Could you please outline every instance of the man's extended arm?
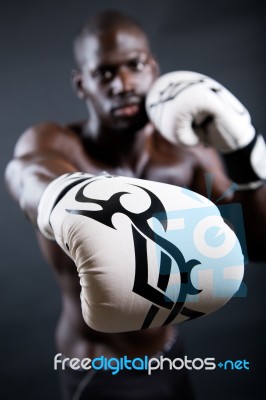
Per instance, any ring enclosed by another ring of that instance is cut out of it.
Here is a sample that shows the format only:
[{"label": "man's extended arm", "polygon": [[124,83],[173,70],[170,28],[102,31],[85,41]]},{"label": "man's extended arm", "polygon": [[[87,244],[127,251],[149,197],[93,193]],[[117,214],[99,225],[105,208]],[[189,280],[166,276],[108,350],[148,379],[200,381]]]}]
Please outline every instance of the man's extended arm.
[{"label": "man's extended arm", "polygon": [[57,126],[50,124],[28,129],[21,137],[16,145],[13,158],[8,165],[6,169],[5,178],[8,189],[10,193],[15,200],[34,226],[36,226],[38,205],[42,194],[48,184],[57,177],[65,173],[78,171],[73,164],[67,157],[67,153],[60,148],[60,143],[63,139],[63,134]]}]

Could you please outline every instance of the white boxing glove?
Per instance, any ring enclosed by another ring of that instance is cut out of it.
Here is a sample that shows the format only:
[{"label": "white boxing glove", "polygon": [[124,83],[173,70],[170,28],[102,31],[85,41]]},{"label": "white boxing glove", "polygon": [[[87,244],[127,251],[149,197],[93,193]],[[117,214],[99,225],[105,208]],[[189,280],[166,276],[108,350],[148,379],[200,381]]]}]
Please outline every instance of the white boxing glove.
[{"label": "white boxing glove", "polygon": [[189,190],[166,184],[126,177],[96,176],[80,173],[71,173],[59,177],[48,186],[41,199],[38,211],[38,225],[42,233],[49,238],[54,238],[61,247],[75,262],[80,279],[81,291],[81,306],[84,319],[91,328],[105,332],[117,332],[132,331],[184,321],[211,313],[225,304],[239,289],[244,271],[242,250],[235,234],[228,226],[220,215],[218,208],[209,200]]},{"label": "white boxing glove", "polygon": [[257,133],[251,123],[250,115],[244,106],[226,89],[213,79],[198,73],[187,71],[179,71],[164,74],[153,84],[147,96],[146,107],[149,118],[161,134],[168,140],[174,144],[192,146],[201,142],[213,146],[222,153],[230,176],[239,185],[239,189],[250,189],[258,187],[266,177],[266,146],[262,135]]}]

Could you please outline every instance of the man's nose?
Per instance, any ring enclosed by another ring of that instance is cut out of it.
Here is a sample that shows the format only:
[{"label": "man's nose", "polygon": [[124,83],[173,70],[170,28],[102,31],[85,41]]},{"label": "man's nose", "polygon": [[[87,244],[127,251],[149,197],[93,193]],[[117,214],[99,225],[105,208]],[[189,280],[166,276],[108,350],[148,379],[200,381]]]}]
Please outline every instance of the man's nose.
[{"label": "man's nose", "polygon": [[117,72],[117,74],[113,80],[112,85],[112,93],[113,95],[117,95],[130,92],[133,91],[134,87],[134,77],[131,71],[126,67],[121,67]]}]

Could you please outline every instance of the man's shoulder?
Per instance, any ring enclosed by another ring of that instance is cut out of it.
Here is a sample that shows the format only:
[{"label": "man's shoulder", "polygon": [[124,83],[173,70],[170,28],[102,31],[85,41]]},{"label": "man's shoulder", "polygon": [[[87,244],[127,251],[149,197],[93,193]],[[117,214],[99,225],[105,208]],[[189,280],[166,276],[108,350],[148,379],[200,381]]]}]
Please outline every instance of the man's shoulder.
[{"label": "man's shoulder", "polygon": [[56,122],[49,121],[47,122],[41,122],[31,126],[26,129],[21,135],[17,142],[15,149],[15,155],[19,157],[29,153],[45,150],[60,150],[62,145],[66,147],[68,140],[72,141],[76,139],[76,135],[74,131],[70,128],[68,126],[64,126]]},{"label": "man's shoulder", "polygon": [[49,121],[47,122],[41,122],[33,125],[27,128],[22,134],[20,138],[24,138],[24,140],[47,138],[47,137],[51,138],[51,137],[64,134],[67,132],[68,128],[56,122]]}]

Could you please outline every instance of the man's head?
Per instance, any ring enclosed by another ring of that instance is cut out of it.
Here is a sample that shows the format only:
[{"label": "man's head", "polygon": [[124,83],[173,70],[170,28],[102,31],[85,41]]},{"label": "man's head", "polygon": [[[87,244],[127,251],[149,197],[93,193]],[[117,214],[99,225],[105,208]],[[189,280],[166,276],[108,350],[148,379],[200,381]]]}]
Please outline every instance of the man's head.
[{"label": "man's head", "polygon": [[76,37],[74,43],[74,53],[78,68],[73,75],[73,80],[79,97],[85,100],[90,114],[90,118],[94,119],[96,124],[111,130],[138,129],[145,124],[147,120],[144,104],[146,94],[158,73],[158,67],[151,53],[147,37],[141,26],[131,18],[123,14],[113,11],[106,11],[91,18],[82,28]]}]

